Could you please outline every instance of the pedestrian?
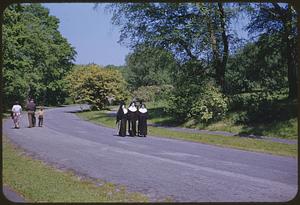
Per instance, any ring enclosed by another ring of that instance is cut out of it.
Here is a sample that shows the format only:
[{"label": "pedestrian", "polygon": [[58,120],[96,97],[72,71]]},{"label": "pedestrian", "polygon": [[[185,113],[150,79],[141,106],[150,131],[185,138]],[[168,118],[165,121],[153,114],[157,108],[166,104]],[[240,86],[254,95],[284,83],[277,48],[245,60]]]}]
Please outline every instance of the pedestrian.
[{"label": "pedestrian", "polygon": [[31,127],[35,126],[35,121],[34,123],[35,116],[36,106],[33,99],[31,99],[29,103],[26,106],[28,114],[29,128],[33,128]]},{"label": "pedestrian", "polygon": [[44,112],[44,111],[43,107],[41,107],[37,114],[38,116],[38,126],[41,127],[43,126]]},{"label": "pedestrian", "polygon": [[36,125],[36,115],[35,110],[32,115],[32,124],[34,128]]},{"label": "pedestrian", "polygon": [[135,105],[135,102],[132,102],[129,107],[128,110],[128,129],[129,135],[133,137],[136,136],[136,123],[138,119],[137,109]]},{"label": "pedestrian", "polygon": [[117,115],[116,124],[117,122],[119,126],[118,127],[118,135],[124,137],[126,136],[126,131],[127,115],[128,111],[125,106],[126,106],[124,102],[121,102],[120,105],[119,109],[117,113]]},{"label": "pedestrian", "polygon": [[148,112],[145,104],[141,104],[140,108],[138,110],[138,130],[139,136],[146,137],[147,135],[147,126]]},{"label": "pedestrian", "polygon": [[14,124],[15,128],[18,129],[20,128],[20,120],[22,109],[21,104],[20,106],[18,101],[16,101],[12,108],[12,117]]}]

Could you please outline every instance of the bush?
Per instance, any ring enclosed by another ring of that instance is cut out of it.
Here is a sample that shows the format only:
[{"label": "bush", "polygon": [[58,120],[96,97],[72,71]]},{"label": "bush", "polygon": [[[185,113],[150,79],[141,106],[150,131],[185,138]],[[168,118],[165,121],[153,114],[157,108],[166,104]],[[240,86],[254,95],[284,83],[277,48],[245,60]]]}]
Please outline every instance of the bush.
[{"label": "bush", "polygon": [[195,87],[191,85],[184,90],[174,90],[173,95],[169,97],[168,104],[166,111],[172,114],[183,121],[190,119],[195,119],[200,122],[207,122],[220,119],[225,116],[228,109],[227,106],[227,98],[221,93],[220,89],[216,87],[213,83],[206,83],[201,86]]},{"label": "bush", "polygon": [[197,119],[202,122],[207,122],[213,120],[218,120],[224,117],[227,111],[228,111],[227,104],[227,98],[222,94],[218,88],[211,84],[208,84],[200,95],[195,102],[194,102],[188,115],[188,117]]}]

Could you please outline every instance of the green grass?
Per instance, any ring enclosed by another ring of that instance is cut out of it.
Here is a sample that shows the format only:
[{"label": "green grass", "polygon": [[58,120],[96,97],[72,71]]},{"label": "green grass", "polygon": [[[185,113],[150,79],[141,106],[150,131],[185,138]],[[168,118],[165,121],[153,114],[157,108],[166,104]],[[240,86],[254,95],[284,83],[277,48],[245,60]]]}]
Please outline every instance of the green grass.
[{"label": "green grass", "polygon": [[245,134],[251,134],[263,136],[268,136],[277,138],[292,139],[298,139],[298,123],[297,118],[293,118],[288,120],[279,121],[271,123],[254,124],[250,125],[242,124],[235,124],[233,115],[238,115],[235,113],[231,113],[225,117],[225,119],[206,125],[194,123],[193,121],[188,121],[181,126],[191,128],[204,129],[214,131],[225,131],[234,133]]},{"label": "green grass", "polygon": [[[215,145],[223,147],[227,147],[245,150],[261,152],[278,155],[296,157],[298,152],[297,144],[292,144],[292,145],[267,141],[256,139],[245,138],[237,137],[226,137],[218,135],[213,135],[194,133],[187,133],[169,130],[168,129],[153,127],[149,127],[149,135],[164,137],[169,138],[179,139],[202,143]],[[77,114],[84,119],[109,127],[115,128],[115,117],[110,117],[106,112],[108,111],[93,111],[89,112],[82,112]]]},{"label": "green grass", "polygon": [[13,146],[5,136],[3,136],[3,183],[10,187],[26,199],[27,202],[146,202],[150,200],[146,196],[139,193],[129,193],[124,186],[116,185],[99,180],[94,180],[81,177],[70,171],[62,171],[55,168],[38,160],[33,159],[27,156],[19,149]]},{"label": "green grass", "polygon": [[[242,112],[240,111],[230,112],[226,115],[224,119],[214,122],[210,124],[203,124],[198,122],[194,120],[190,120],[186,122],[181,123],[164,112],[165,103],[162,101],[147,103],[150,117],[149,123],[164,125],[173,126],[177,126],[191,128],[202,129],[214,131],[224,131],[241,134],[251,134],[263,136],[267,136],[288,139],[298,139],[298,124],[297,117],[291,117],[287,119],[280,119],[279,117],[272,122],[268,123],[256,123],[246,124],[236,123],[236,120]],[[292,103],[285,100],[277,105],[286,111],[288,116],[294,116],[294,109],[291,109]]]}]

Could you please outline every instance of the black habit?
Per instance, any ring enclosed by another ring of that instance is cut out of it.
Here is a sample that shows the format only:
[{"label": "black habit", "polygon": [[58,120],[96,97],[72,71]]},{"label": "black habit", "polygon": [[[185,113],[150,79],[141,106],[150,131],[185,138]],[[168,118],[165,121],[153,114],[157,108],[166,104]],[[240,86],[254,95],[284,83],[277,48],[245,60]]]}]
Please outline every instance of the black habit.
[{"label": "black habit", "polygon": [[117,113],[117,121],[119,124],[119,133],[118,131],[119,136],[125,137],[126,135],[126,129],[127,117],[127,113],[124,113],[123,109],[121,108],[120,108]]},{"label": "black habit", "polygon": [[147,111],[143,113],[139,111],[138,114],[138,123],[139,135],[142,136],[146,137],[147,133],[147,125],[148,113]]},{"label": "black habit", "polygon": [[128,131],[130,136],[136,136],[136,123],[138,119],[138,115],[137,111],[131,111],[129,108],[128,110]]}]

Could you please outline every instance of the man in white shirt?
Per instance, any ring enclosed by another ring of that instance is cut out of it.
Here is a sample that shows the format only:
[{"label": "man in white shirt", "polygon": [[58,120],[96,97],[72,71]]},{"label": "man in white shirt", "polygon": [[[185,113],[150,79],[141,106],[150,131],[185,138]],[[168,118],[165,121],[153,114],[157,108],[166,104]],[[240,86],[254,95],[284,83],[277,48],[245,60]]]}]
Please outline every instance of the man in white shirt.
[{"label": "man in white shirt", "polygon": [[16,101],[12,108],[13,121],[15,126],[15,128],[18,128],[16,129],[20,128],[20,118],[22,110],[22,107],[20,106],[18,101]]}]

